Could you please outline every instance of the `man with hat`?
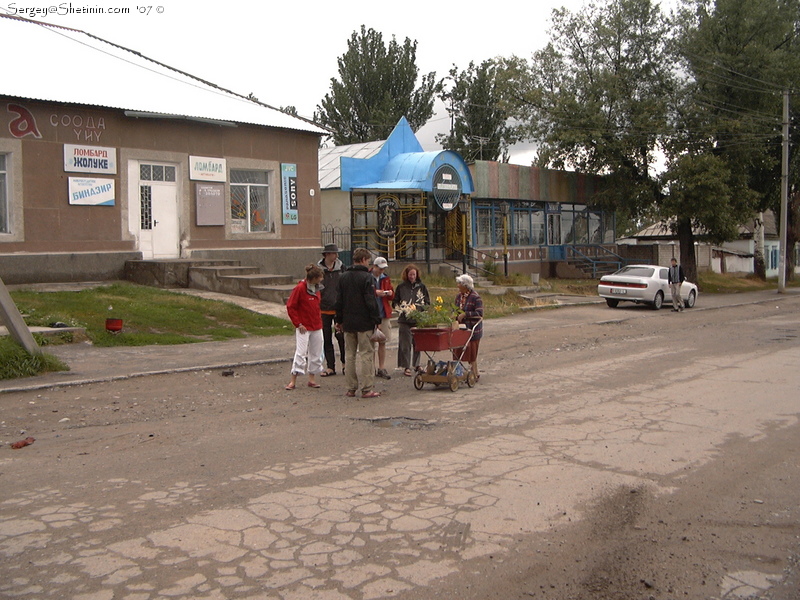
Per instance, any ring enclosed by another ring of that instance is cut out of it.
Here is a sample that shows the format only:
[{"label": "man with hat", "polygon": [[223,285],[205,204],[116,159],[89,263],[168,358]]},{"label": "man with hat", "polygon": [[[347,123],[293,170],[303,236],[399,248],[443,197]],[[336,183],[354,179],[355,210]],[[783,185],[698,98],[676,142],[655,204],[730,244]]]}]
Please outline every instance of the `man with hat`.
[{"label": "man with hat", "polygon": [[[335,316],[336,312],[335,308],[338,292],[340,275],[343,270],[343,263],[338,257],[339,249],[335,243],[325,245],[322,251],[322,258],[317,264],[323,269],[323,276],[320,309],[322,314],[323,330],[323,347],[326,363],[326,369],[321,373],[321,377],[336,375],[336,365],[333,341]],[[345,351],[344,334],[338,330],[335,334],[338,344],[343,373],[345,365]]]}]

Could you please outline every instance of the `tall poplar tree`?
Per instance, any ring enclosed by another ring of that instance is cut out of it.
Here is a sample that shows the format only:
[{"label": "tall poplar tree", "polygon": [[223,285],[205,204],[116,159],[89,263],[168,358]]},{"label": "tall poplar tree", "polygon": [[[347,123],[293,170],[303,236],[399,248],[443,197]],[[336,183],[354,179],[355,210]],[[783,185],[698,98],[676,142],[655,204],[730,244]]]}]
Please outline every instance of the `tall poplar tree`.
[{"label": "tall poplar tree", "polygon": [[393,37],[389,44],[385,44],[381,33],[362,25],[360,30],[353,33],[347,43],[348,49],[338,60],[338,78],[332,78],[330,89],[317,107],[314,119],[318,124],[329,129],[335,145],[341,145],[386,139],[401,117],[405,117],[415,132],[432,117],[435,95],[441,86],[433,71],[420,77],[416,61],[417,42],[408,38],[401,44]]},{"label": "tall poplar tree", "polygon": [[439,95],[442,100],[451,119],[451,131],[446,134],[437,134],[436,139],[445,149],[457,151],[468,161],[481,160],[508,160],[507,148],[516,141],[514,131],[507,125],[509,117],[501,102],[500,90],[497,78],[497,67],[493,61],[487,60],[477,66],[471,61],[466,70],[460,71],[454,64],[449,73],[449,87]]}]

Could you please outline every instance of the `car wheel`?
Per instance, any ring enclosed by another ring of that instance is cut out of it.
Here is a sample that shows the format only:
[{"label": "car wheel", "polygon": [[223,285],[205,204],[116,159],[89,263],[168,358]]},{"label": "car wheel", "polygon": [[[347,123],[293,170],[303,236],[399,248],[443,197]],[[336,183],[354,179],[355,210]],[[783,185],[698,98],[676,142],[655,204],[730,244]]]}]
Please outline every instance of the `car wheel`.
[{"label": "car wheel", "polygon": [[687,299],[685,304],[687,308],[692,308],[695,306],[696,298],[696,293],[693,289],[689,295]]},{"label": "car wheel", "polygon": [[664,295],[662,291],[658,291],[654,299],[652,306],[654,310],[660,310],[663,304],[664,299]]},{"label": "car wheel", "polygon": [[609,308],[617,308],[619,304],[619,300],[610,298],[606,298],[606,302]]}]

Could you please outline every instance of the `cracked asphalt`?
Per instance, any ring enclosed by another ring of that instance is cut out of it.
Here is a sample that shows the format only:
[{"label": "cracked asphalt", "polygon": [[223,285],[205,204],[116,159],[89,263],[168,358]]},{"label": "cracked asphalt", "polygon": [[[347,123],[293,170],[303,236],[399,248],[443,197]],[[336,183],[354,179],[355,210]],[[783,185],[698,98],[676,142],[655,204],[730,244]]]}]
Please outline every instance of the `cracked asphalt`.
[{"label": "cracked asphalt", "polygon": [[[487,322],[481,349],[482,380],[473,388],[414,390],[411,380],[398,373],[377,385],[383,397],[369,401],[345,397],[344,377],[322,379],[323,388],[285,391],[291,338],[166,348],[122,349],[103,358],[94,348],[68,347],[59,350],[75,368],[69,374],[4,385],[0,401],[0,597],[150,600],[155,598],[310,599],[550,598],[554,599],[797,598],[797,558],[800,547],[800,371],[800,296],[759,293],[721,299],[700,297],[698,308],[679,314],[633,306],[614,310],[598,305],[538,311]],[[37,441],[16,451],[8,445],[29,435]]]}]

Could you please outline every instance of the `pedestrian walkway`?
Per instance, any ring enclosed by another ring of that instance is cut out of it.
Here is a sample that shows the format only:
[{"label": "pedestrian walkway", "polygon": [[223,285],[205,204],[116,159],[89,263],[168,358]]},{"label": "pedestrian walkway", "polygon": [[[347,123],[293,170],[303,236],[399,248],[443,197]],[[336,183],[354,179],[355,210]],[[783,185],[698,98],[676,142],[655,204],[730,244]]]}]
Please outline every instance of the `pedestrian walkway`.
[{"label": "pedestrian walkway", "polygon": [[[45,350],[70,366],[70,371],[50,373],[30,378],[0,380],[0,393],[43,389],[152,375],[272,363],[289,362],[294,353],[294,336],[252,337],[236,340],[165,346],[99,348],[87,343],[80,343],[49,347]],[[767,302],[779,303],[784,299],[800,297],[800,288],[789,288],[784,295],[773,290],[738,294],[702,295],[693,311]],[[251,310],[285,318],[285,309],[281,305],[257,300],[194,290],[180,290],[186,292],[236,303]],[[555,307],[584,306],[603,302],[591,297],[559,297]],[[603,312],[605,318],[635,315],[636,312],[619,309],[609,309]]]}]

